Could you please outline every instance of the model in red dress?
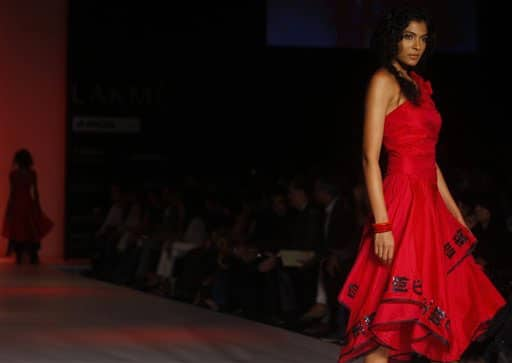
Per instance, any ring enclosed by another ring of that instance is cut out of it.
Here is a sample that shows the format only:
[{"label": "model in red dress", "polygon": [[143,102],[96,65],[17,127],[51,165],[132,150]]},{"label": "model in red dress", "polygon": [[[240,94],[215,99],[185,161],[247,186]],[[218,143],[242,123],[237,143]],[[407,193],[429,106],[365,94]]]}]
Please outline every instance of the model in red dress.
[{"label": "model in red dress", "polygon": [[[458,361],[471,342],[485,331],[488,323],[506,302],[474,259],[471,252],[477,241],[466,225],[460,212],[449,191],[436,160],[436,146],[441,125],[441,118],[431,98],[432,86],[413,70],[429,47],[429,20],[421,9],[404,7],[390,12],[378,30],[376,44],[383,53],[383,65],[370,80],[366,98],[363,149],[363,168],[372,212],[364,229],[357,258],[339,296],[339,301],[349,309],[350,315],[346,333],[346,344],[342,347],[339,362],[344,363],[364,355],[367,363],[385,362],[389,359],[408,360],[416,353],[438,363]],[[382,143],[387,153],[387,167],[382,179],[379,161]]]},{"label": "model in red dress", "polygon": [[37,175],[32,166],[32,158],[29,152],[23,149],[17,152],[14,158],[13,169],[9,175],[10,187],[10,193],[4,220],[2,235],[10,241],[16,253],[17,263],[21,263],[22,257],[25,252],[29,254],[31,263],[38,263],[38,252],[42,238],[46,236],[54,225],[42,211],[40,206],[38,189],[37,184]]}]

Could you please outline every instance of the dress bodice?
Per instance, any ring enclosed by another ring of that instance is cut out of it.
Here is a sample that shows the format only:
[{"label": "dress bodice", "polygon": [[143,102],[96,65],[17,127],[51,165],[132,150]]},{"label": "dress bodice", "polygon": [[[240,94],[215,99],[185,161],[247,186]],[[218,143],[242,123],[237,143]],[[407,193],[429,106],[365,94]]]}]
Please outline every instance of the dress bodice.
[{"label": "dress bodice", "polygon": [[418,106],[407,100],[401,104],[386,116],[384,127],[383,144],[388,154],[388,160],[387,175],[396,174],[406,174],[419,176],[435,180],[436,176],[435,162],[436,158],[436,147],[441,126],[441,117],[431,97],[432,91],[430,83],[412,71],[411,76],[419,88],[420,94]]}]

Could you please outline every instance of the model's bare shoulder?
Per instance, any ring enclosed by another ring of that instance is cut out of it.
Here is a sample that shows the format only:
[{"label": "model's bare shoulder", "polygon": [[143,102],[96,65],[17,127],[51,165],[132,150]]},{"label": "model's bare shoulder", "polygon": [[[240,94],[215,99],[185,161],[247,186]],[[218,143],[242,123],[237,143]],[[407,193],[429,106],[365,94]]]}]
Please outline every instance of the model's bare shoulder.
[{"label": "model's bare shoulder", "polygon": [[379,68],[373,73],[372,78],[373,79],[384,82],[394,82],[394,77],[390,72],[389,70],[383,67],[382,67],[380,68]]},{"label": "model's bare shoulder", "polygon": [[369,85],[369,89],[385,96],[390,95],[394,95],[399,88],[398,83],[393,75],[389,71],[384,68],[380,68],[374,73],[370,79]]},{"label": "model's bare shoulder", "polygon": [[399,93],[400,90],[397,82],[393,75],[387,70],[384,68],[380,68],[370,78],[367,90],[367,102],[374,104],[375,103],[383,104],[387,107],[396,97]]}]

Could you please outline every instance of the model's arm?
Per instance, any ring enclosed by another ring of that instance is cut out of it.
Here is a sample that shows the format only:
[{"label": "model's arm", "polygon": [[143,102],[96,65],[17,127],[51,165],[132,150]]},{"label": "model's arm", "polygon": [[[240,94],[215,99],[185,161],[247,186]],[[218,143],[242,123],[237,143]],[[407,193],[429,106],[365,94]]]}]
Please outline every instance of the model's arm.
[{"label": "model's arm", "polygon": [[[382,175],[379,163],[384,127],[385,117],[395,95],[399,94],[399,89],[395,81],[390,74],[385,71],[378,71],[372,78],[368,88],[365,105],[365,111],[363,133],[363,155],[362,164],[370,206],[374,219],[374,223],[391,222],[388,219],[387,209],[385,203],[382,181]],[[391,263],[394,253],[394,239],[391,231],[375,233],[374,247],[374,251],[377,257],[383,262],[387,264]]]},{"label": "model's arm", "polygon": [[436,162],[437,183],[438,189],[443,200],[446,206],[453,216],[463,225],[468,228],[460,211],[448,188],[442,172],[437,163]]},{"label": "model's arm", "polygon": [[392,98],[392,91],[397,89],[390,75],[380,71],[375,74],[370,82],[366,96],[364,125],[363,130],[363,157],[362,164],[370,206],[376,223],[387,222],[388,218],[383,192],[382,183],[382,175],[379,162],[386,112]]}]

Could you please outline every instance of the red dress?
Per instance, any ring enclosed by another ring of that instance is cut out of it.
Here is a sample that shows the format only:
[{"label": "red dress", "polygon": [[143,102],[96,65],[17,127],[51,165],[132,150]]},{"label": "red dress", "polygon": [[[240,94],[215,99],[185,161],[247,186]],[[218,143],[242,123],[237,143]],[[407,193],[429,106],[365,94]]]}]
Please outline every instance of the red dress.
[{"label": "red dress", "polygon": [[2,235],[9,240],[19,242],[40,242],[42,238],[46,236],[53,227],[53,223],[40,209],[38,205],[32,196],[31,189],[36,183],[36,175],[34,171],[13,170],[10,174],[10,206],[8,206],[4,220]]},{"label": "red dress", "polygon": [[373,220],[369,217],[363,230],[358,255],[339,295],[338,300],[349,309],[350,315],[346,333],[347,344],[342,347],[339,362],[343,363],[368,353],[380,345],[390,349],[389,358],[408,361],[415,352],[433,361],[450,362],[458,360],[472,341],[484,332],[489,321],[506,302],[470,253],[477,242],[474,235],[449,212],[438,190],[435,163],[435,151],[441,124],[441,118],[431,98],[432,89],[429,82],[414,73],[412,77],[418,85],[421,93],[419,107],[407,101],[387,115],[384,127],[383,144],[388,153],[387,171],[383,180],[383,192],[395,242],[395,253],[392,265],[382,265],[374,253],[374,241],[370,226]]}]

